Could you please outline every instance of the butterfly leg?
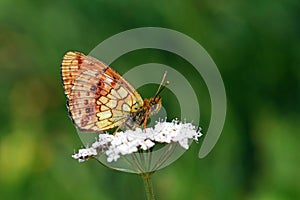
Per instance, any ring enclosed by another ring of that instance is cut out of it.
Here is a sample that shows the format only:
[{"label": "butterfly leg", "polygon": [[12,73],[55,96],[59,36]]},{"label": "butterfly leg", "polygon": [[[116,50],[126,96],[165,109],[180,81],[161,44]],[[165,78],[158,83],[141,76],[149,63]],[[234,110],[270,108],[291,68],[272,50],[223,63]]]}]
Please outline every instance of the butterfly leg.
[{"label": "butterfly leg", "polygon": [[117,127],[113,134],[115,136],[118,131],[121,127],[121,125]]},{"label": "butterfly leg", "polygon": [[149,117],[148,110],[147,110],[145,114],[145,118],[143,124],[145,132],[146,130],[147,122]]}]

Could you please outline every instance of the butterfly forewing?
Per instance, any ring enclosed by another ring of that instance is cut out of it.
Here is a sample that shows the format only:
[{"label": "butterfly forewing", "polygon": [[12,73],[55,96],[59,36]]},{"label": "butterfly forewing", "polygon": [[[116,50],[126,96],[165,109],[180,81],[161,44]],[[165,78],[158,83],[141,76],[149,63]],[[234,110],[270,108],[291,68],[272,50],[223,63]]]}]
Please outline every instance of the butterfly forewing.
[{"label": "butterfly forewing", "polygon": [[63,59],[61,67],[61,72],[63,84],[68,101],[68,106],[70,115],[77,128],[82,131],[88,131],[99,132],[108,130],[123,124],[128,116],[139,108],[143,106],[143,101],[141,97],[128,82],[112,69],[108,66],[96,59],[77,52],[68,52]]}]

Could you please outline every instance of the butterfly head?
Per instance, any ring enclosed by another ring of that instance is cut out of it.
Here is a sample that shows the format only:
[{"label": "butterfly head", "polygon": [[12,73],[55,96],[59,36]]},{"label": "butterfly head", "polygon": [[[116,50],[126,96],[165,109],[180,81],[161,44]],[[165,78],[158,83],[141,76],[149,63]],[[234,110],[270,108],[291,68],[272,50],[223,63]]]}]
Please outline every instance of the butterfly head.
[{"label": "butterfly head", "polygon": [[169,81],[167,81],[164,83],[167,73],[167,71],[166,71],[163,76],[162,80],[154,97],[153,97],[148,100],[145,99],[144,102],[145,104],[148,108],[149,116],[150,116],[156,113],[161,109],[162,105],[161,97],[159,96],[158,96],[166,87],[169,83]]},{"label": "butterfly head", "polygon": [[149,114],[150,116],[158,112],[161,108],[162,104],[161,97],[157,96],[159,97],[156,97],[150,98],[146,104],[148,104]]}]

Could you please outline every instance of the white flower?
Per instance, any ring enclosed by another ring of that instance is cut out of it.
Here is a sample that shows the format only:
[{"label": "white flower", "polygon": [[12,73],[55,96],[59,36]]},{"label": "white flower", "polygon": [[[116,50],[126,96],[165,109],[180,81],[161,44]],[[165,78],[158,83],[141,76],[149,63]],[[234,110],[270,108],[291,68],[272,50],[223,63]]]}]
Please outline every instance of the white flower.
[{"label": "white flower", "polygon": [[182,147],[185,149],[189,149],[189,140],[193,140],[198,141],[198,138],[202,135],[200,131],[194,126],[190,123],[183,123],[176,120],[171,121],[173,122],[158,122],[154,128],[147,128],[143,130],[139,128],[132,130],[128,130],[124,132],[119,132],[114,135],[106,134],[99,134],[98,140],[92,144],[91,148],[80,149],[78,153],[73,155],[72,157],[80,162],[86,161],[88,158],[95,157],[99,154],[105,152],[108,162],[117,161],[121,155],[126,155],[138,152],[139,149],[144,150],[148,150],[153,147],[154,147],[156,143],[173,143],[177,142]]},{"label": "white flower", "polygon": [[75,159],[78,159],[79,162],[83,162],[87,160],[92,157],[97,155],[97,150],[94,148],[88,148],[84,149],[80,149],[78,153],[71,156]]},{"label": "white flower", "polygon": [[156,144],[149,139],[144,140],[146,141],[141,141],[139,144],[141,148],[141,149],[146,150],[147,150],[154,146]]},{"label": "white flower", "polygon": [[120,157],[118,149],[111,148],[110,150],[109,148],[106,152],[107,157],[108,156],[107,160],[108,162],[117,161]]}]

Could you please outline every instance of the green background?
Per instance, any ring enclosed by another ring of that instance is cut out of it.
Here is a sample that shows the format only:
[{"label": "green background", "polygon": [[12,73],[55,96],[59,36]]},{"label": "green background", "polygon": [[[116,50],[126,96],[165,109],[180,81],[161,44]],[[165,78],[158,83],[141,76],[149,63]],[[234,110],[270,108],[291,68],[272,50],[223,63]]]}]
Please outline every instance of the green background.
[{"label": "green background", "polygon": [[[273,200],[300,199],[300,158],[299,154],[300,128],[300,36],[300,1],[296,0],[227,1],[217,0],[198,1],[194,0],[178,1],[78,1],[50,1],[0,0],[0,189],[0,199],[92,199],[145,199],[142,181],[138,176],[110,170],[93,161],[80,164],[71,158],[72,153],[82,145],[74,127],[67,114],[59,69],[62,56],[69,50],[75,50],[87,53],[103,40],[115,34],[133,28],[151,26],[170,28],[184,33],[199,42],[209,53],[219,68],[226,88],[228,105],[227,118],[223,132],[216,146],[208,156],[200,160],[197,156],[201,144],[195,144],[176,162],[153,175],[153,184],[157,199],[210,199],[250,199]],[[200,100],[201,118],[200,124],[205,134],[210,118],[210,100],[201,76],[189,75],[193,71],[187,62],[177,56],[167,52],[156,50],[139,50],[120,57],[112,66],[122,74],[134,66],[150,62],[162,63],[182,70],[183,74],[188,77]],[[166,91],[163,95],[163,103],[171,117],[178,115],[178,105],[170,92]],[[150,97],[155,91],[156,86],[139,90],[144,97]]]}]

